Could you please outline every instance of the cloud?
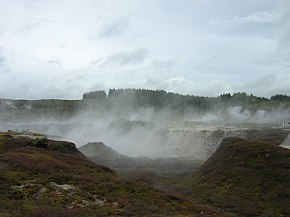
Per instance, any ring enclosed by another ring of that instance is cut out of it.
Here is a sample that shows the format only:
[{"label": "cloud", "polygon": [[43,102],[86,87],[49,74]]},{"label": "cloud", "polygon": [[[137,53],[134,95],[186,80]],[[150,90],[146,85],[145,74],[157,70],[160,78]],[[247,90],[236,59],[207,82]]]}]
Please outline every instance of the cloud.
[{"label": "cloud", "polygon": [[15,33],[20,34],[26,34],[33,31],[43,25],[57,22],[59,22],[55,20],[45,19],[44,20],[33,22],[28,23],[21,26],[21,28],[15,31]]},{"label": "cloud", "polygon": [[5,60],[3,56],[2,56],[0,52],[0,69],[3,65]]},{"label": "cloud", "polygon": [[210,21],[211,26],[212,25],[219,26],[226,25],[245,24],[277,24],[280,19],[280,15],[272,12],[264,11],[258,11],[243,17],[238,17],[236,16],[232,18],[217,19]]},{"label": "cloud", "polygon": [[[290,51],[281,49],[277,51],[279,52],[272,53],[267,55],[263,57],[258,57],[253,59],[252,61],[253,63],[261,66],[265,66],[270,67],[277,66],[281,67],[290,68],[290,61],[289,63],[290,55]],[[283,46],[281,45],[277,46],[279,47]]]},{"label": "cloud", "polygon": [[190,94],[204,96],[216,96],[221,94],[227,92],[227,88],[225,84],[221,81],[216,79],[209,80],[206,85],[202,82],[198,82],[179,76],[175,76],[177,77],[172,77],[166,80],[160,82],[166,84],[166,88],[164,88],[168,91],[180,93],[185,94]]},{"label": "cloud", "polygon": [[262,89],[271,85],[275,82],[276,82],[276,76],[273,74],[267,74],[265,75],[260,78],[253,81],[250,81],[244,84],[244,88],[250,90],[261,88],[262,88]]},{"label": "cloud", "polygon": [[154,60],[152,62],[152,66],[156,68],[167,68],[171,67],[176,64],[176,60],[172,58],[170,59]]},{"label": "cloud", "polygon": [[290,6],[289,1],[282,1],[282,3],[280,6],[282,11],[282,15],[281,22],[279,30],[280,30],[279,39],[279,43],[280,47],[284,47],[289,48],[290,46]]},{"label": "cloud", "polygon": [[118,20],[112,22],[104,23],[101,29],[99,35],[98,33],[98,37],[99,39],[106,38],[115,38],[119,37],[124,33],[125,33],[128,27],[128,20],[123,18],[119,18]]},{"label": "cloud", "polygon": [[289,86],[290,75],[288,74],[278,76],[274,75],[276,74],[268,73],[256,79],[254,79],[250,81],[244,82],[240,87],[236,87],[235,92],[241,91],[243,92],[252,93],[255,95],[261,96],[268,97],[272,96],[276,94],[285,94],[290,95],[290,91]]},{"label": "cloud", "polygon": [[59,59],[54,57],[48,60],[49,65],[50,64],[61,66],[63,65],[63,62]]},{"label": "cloud", "polygon": [[53,0],[22,0],[23,4],[29,9],[32,11],[38,11],[39,9],[47,7],[47,3],[48,4],[51,2],[53,2]]},{"label": "cloud", "polygon": [[120,52],[107,57],[104,62],[102,66],[110,66],[119,65],[124,66],[129,64],[138,65],[143,63],[150,52],[149,51],[147,48],[141,48],[131,52]]},{"label": "cloud", "polygon": [[[1,72],[0,86],[2,94],[11,94],[15,97],[40,97],[40,93],[45,97],[78,97],[84,90],[88,91],[98,82],[95,87],[113,88],[118,87],[139,87],[169,90],[186,94],[217,95],[223,92],[244,90],[259,93],[272,91],[271,95],[290,88],[285,84],[289,74],[290,42],[290,7],[289,0],[232,1],[228,0],[206,1],[191,1],[179,2],[151,1],[141,4],[134,1],[124,1],[87,0],[83,1],[55,0],[21,0],[17,1],[3,1],[1,9],[5,13],[0,13],[0,28],[3,32],[0,43],[3,48],[0,58]],[[259,84],[269,82],[270,78],[261,78],[266,74],[274,74],[277,78],[269,88]],[[70,91],[67,95],[61,90],[73,82],[81,89]],[[45,83],[56,83],[47,89],[50,93],[41,91]],[[32,87],[31,91],[26,91],[25,86],[20,90],[20,84],[28,84]],[[140,33],[146,33],[146,37],[136,37]],[[57,25],[49,23],[56,19]],[[70,83],[62,78],[72,79]],[[53,89],[60,89],[53,94]]]},{"label": "cloud", "polygon": [[0,67],[1,69],[4,65],[6,60],[2,51],[1,46],[0,49]]},{"label": "cloud", "polygon": [[24,25],[19,29],[14,32],[19,33],[25,34],[32,31],[38,27],[43,23],[40,22],[32,22]]},{"label": "cloud", "polygon": [[[67,81],[71,77],[70,72],[66,72],[66,77],[55,67],[49,67],[49,64],[45,64],[40,67],[38,71],[34,70],[26,71],[28,70],[14,71],[10,70],[5,73],[0,74],[0,91],[1,95],[0,98],[13,98],[32,99],[63,98],[70,99],[81,98],[83,87],[79,86],[79,81]],[[55,72],[52,76],[51,69],[54,68]]]}]

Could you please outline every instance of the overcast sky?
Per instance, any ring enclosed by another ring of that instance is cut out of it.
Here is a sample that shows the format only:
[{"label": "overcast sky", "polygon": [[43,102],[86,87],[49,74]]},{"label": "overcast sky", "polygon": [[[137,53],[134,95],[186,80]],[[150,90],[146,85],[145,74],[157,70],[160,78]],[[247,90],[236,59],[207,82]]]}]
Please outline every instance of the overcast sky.
[{"label": "overcast sky", "polygon": [[0,0],[0,98],[26,98],[30,99],[47,98],[59,98],[76,99],[81,98],[84,92],[100,89],[119,88],[138,88],[161,89],[185,94],[211,96],[242,91],[268,97],[280,93],[290,95],[290,0],[145,0]]}]

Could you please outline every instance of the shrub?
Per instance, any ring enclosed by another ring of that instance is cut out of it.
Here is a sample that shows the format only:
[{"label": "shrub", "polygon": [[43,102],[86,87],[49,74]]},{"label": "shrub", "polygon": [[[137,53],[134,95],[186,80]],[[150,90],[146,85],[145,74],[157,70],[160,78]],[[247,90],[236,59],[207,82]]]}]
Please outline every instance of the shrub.
[{"label": "shrub", "polygon": [[46,137],[42,138],[37,138],[32,141],[33,145],[38,148],[47,148],[48,146],[48,141]]}]

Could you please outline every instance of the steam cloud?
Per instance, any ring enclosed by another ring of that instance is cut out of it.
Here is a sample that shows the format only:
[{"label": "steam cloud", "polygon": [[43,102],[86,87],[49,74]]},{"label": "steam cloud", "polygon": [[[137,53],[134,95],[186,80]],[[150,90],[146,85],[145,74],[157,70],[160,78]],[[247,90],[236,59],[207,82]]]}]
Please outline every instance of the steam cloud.
[{"label": "steam cloud", "polygon": [[[165,109],[157,110],[153,108],[142,108],[137,110],[128,108],[120,108],[118,104],[108,110],[104,108],[96,110],[97,105],[83,109],[72,116],[59,118],[52,115],[35,114],[27,112],[31,110],[31,106],[26,106],[24,114],[15,109],[11,114],[1,114],[0,118],[1,124],[0,131],[15,130],[26,130],[53,135],[61,136],[64,139],[72,141],[76,143],[78,147],[90,142],[100,141],[113,148],[122,154],[130,156],[145,156],[155,158],[171,156],[189,156],[198,159],[206,159],[215,150],[222,138],[229,136],[239,136],[241,129],[245,129],[267,125],[278,127],[290,117],[289,111],[279,107],[270,111],[263,110],[251,111],[238,106],[225,108],[201,114],[201,113],[189,108],[185,111],[181,113],[175,111],[171,109]],[[13,101],[6,100],[5,105],[11,108],[16,108]],[[215,136],[217,132],[219,135]]]}]

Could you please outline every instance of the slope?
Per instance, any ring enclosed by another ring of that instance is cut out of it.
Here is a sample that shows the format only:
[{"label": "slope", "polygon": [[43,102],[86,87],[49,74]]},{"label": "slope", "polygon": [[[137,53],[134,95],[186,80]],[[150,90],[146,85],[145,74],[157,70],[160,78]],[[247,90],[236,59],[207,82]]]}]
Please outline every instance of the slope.
[{"label": "slope", "polygon": [[289,216],[290,210],[290,150],[266,142],[258,141],[250,141],[234,138],[228,138],[223,141],[220,147],[210,159],[199,169],[195,175],[183,180],[183,186],[187,185],[191,186],[191,193],[202,201],[207,203],[224,209],[242,216]]},{"label": "slope", "polygon": [[0,217],[31,216],[37,217],[52,216],[77,216],[179,216],[213,216],[218,214],[207,206],[199,205],[186,199],[170,194],[155,190],[147,185],[136,181],[125,181],[115,174],[113,170],[104,166],[97,165],[89,161],[78,151],[73,143],[58,141],[48,140],[39,135],[21,135],[13,133],[0,133]]},{"label": "slope", "polygon": [[189,172],[191,172],[195,170],[201,165],[202,161],[197,160],[187,157],[166,157],[157,159],[153,159],[145,157],[129,157],[121,154],[101,142],[91,142],[79,148],[80,152],[81,152],[88,158],[94,162],[98,164],[106,165],[115,170],[120,174],[128,176],[133,176],[137,177],[142,176],[149,175],[153,176],[154,174],[159,176],[162,175],[171,175]]}]

